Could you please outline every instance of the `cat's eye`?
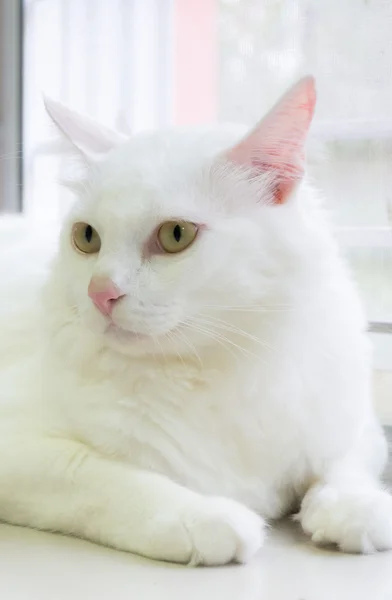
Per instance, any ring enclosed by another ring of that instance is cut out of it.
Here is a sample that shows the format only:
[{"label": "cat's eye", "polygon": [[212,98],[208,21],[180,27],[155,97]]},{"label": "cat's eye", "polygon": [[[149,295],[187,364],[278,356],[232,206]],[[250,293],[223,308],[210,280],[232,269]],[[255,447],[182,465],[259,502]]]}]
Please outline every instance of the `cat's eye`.
[{"label": "cat's eye", "polygon": [[72,241],[75,248],[80,252],[86,254],[94,254],[99,252],[101,245],[101,240],[96,230],[90,225],[86,223],[79,222],[74,225],[72,229]]},{"label": "cat's eye", "polygon": [[197,226],[191,222],[181,221],[169,221],[162,224],[158,232],[158,238],[159,244],[162,250],[168,253],[177,253],[182,251],[189,247],[192,244],[196,237],[198,230]]}]

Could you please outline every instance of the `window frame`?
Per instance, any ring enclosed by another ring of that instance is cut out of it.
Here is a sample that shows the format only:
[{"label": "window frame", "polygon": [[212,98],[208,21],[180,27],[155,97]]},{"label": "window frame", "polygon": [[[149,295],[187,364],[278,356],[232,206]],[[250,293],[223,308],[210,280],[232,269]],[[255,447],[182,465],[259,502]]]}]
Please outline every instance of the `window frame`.
[{"label": "window frame", "polygon": [[0,0],[0,106],[2,110],[0,116],[0,148],[3,149],[0,162],[0,207],[3,212],[20,212],[22,208],[22,158],[21,154],[22,142],[22,104],[23,84],[22,80],[23,66],[23,0],[16,0],[11,2],[4,0]]}]

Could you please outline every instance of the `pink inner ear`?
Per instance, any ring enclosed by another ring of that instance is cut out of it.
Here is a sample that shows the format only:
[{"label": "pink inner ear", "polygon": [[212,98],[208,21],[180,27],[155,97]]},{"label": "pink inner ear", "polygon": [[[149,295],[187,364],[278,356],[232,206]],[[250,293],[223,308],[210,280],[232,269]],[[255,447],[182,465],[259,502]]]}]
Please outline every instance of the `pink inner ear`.
[{"label": "pink inner ear", "polygon": [[283,203],[291,192],[294,186],[303,175],[304,171],[304,146],[311,121],[313,116],[316,99],[315,85],[313,77],[306,77],[290,89],[248,136],[228,152],[226,156],[231,161],[245,167],[250,167],[260,172],[273,172],[276,176],[274,190],[274,202]]}]

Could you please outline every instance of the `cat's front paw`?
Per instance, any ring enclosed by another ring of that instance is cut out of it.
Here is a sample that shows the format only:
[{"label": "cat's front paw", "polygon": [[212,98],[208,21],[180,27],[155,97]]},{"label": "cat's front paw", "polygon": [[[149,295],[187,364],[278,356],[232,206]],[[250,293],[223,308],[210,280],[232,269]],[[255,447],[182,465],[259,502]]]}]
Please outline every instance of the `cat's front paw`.
[{"label": "cat's front paw", "polygon": [[316,544],[335,544],[343,551],[353,553],[372,553],[372,552],[392,549],[392,497],[384,491],[373,490],[367,491],[343,491],[327,486],[321,486],[310,491],[305,497],[299,514],[297,518],[301,523],[303,529],[312,539]]},{"label": "cat's front paw", "polygon": [[234,562],[244,563],[248,561],[261,547],[265,537],[265,523],[263,519],[253,512],[237,502],[224,498],[203,498],[201,501],[186,507],[181,514],[168,521],[165,519],[160,522],[166,529],[167,545],[165,555],[166,560],[194,565],[216,566]]}]

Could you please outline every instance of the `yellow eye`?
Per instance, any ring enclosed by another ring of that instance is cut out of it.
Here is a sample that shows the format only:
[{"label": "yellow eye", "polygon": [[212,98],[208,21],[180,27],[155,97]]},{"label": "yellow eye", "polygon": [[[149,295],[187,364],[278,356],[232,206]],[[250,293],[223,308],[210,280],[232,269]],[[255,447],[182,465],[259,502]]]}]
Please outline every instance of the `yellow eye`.
[{"label": "yellow eye", "polygon": [[99,236],[96,230],[90,225],[86,223],[76,223],[72,229],[72,241],[75,248],[79,251],[85,254],[91,254],[98,253],[100,249],[101,245],[101,241]]},{"label": "yellow eye", "polygon": [[192,244],[196,237],[198,229],[196,225],[189,222],[173,221],[169,221],[162,224],[158,232],[158,238],[161,249],[168,253],[178,253],[186,249]]}]

